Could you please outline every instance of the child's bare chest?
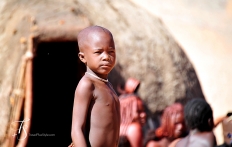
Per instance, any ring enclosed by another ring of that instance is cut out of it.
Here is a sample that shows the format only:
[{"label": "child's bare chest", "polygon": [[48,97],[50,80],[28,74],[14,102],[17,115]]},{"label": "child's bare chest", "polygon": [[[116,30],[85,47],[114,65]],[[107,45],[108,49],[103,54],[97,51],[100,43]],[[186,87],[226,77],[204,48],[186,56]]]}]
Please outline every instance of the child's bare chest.
[{"label": "child's bare chest", "polygon": [[[112,129],[116,127],[117,125],[119,128],[120,120],[120,107],[119,100],[117,95],[112,88],[106,85],[103,86],[95,87],[94,92],[94,97],[91,113],[91,122],[93,126],[97,126],[101,128],[108,127]],[[113,120],[119,120],[113,123],[112,123],[113,121]],[[101,122],[101,124],[97,123],[100,122]]]},{"label": "child's bare chest", "polygon": [[94,99],[96,103],[104,103],[106,105],[115,104],[119,103],[119,100],[117,95],[113,89],[111,89],[113,88],[107,85],[102,85],[104,86],[96,86],[94,90]]}]

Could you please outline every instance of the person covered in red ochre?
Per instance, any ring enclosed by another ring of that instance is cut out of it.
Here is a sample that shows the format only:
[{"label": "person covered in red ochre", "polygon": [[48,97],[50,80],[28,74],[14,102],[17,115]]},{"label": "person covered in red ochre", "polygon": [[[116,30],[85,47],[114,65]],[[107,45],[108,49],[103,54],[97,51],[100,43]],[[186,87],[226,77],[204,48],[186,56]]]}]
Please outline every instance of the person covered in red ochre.
[{"label": "person covered in red ochre", "polygon": [[175,139],[180,138],[185,136],[187,131],[186,130],[185,124],[184,117],[183,105],[179,103],[175,103],[165,108],[162,115],[161,119],[161,123],[160,127],[155,130],[148,131],[145,142],[145,147],[168,147]]},{"label": "person covered in red ochre", "polygon": [[125,87],[123,92],[119,97],[120,103],[121,123],[120,128],[120,132],[119,147],[142,147],[143,145],[143,137],[142,126],[145,124],[146,120],[146,114],[144,109],[144,105],[142,99],[136,94],[139,87],[140,83],[137,79],[133,78],[129,78],[126,82]]}]

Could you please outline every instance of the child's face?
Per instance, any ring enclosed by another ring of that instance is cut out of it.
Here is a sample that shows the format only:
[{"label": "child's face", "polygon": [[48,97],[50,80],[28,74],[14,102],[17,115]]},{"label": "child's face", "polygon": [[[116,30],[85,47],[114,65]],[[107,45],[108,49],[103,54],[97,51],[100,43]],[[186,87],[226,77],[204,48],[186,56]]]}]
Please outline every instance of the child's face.
[{"label": "child's face", "polygon": [[116,55],[114,42],[112,36],[108,33],[101,31],[99,32],[95,32],[88,37],[86,48],[84,52],[84,56],[86,63],[86,64],[90,69],[96,73],[101,75],[105,75],[109,73],[113,68],[115,64],[116,59]]}]

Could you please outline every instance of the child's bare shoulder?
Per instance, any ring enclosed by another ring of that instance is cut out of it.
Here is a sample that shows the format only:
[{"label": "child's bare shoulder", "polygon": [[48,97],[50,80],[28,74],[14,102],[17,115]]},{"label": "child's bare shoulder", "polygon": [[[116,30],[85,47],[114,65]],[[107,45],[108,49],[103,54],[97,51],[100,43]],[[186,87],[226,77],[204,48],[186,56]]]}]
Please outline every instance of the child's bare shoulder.
[{"label": "child's bare shoulder", "polygon": [[88,92],[93,91],[94,87],[94,85],[93,81],[89,78],[85,76],[83,76],[79,82],[76,89],[76,93],[84,93]]}]

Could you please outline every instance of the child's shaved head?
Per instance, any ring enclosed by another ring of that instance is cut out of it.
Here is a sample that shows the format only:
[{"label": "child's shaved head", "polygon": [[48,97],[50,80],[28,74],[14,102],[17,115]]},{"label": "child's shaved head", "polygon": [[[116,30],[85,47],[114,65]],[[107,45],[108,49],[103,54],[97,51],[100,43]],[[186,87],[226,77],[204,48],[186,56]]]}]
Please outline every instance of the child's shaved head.
[{"label": "child's shaved head", "polygon": [[98,33],[105,33],[109,34],[113,39],[112,33],[107,29],[100,26],[91,26],[89,27],[88,27],[79,32],[79,33],[77,37],[78,44],[80,52],[83,52],[84,50],[84,48],[90,36],[94,35]]}]

